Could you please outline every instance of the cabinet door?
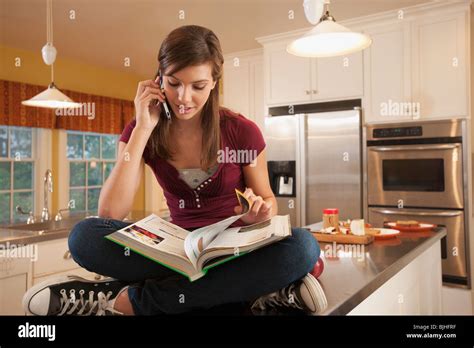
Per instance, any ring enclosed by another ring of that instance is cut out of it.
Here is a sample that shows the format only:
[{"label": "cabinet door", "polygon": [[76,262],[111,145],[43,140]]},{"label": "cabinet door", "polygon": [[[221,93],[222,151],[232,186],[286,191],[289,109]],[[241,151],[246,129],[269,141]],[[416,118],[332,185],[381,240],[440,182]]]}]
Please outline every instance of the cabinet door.
[{"label": "cabinet door", "polygon": [[23,273],[0,279],[0,315],[25,315],[22,305],[22,300],[23,296],[27,289],[27,285],[28,273]]},{"label": "cabinet door", "polygon": [[311,101],[311,59],[294,56],[286,52],[286,45],[280,44],[276,46],[265,47],[265,64],[266,98],[267,105],[276,104],[288,104]]},{"label": "cabinet door", "polygon": [[42,276],[76,268],[79,266],[72,258],[68,245],[68,238],[59,239],[38,243],[38,260],[33,265],[33,269],[34,277]]},{"label": "cabinet door", "polygon": [[467,35],[466,14],[463,12],[434,17],[421,18],[413,23],[413,92],[414,101],[420,103],[420,112],[421,118],[439,118],[467,116],[467,90],[468,92],[466,61],[467,63],[466,39]]},{"label": "cabinet door", "polygon": [[247,117],[250,113],[250,75],[249,64],[247,60],[236,58],[233,60],[227,61],[224,65],[224,106],[242,114]]},{"label": "cabinet door", "polygon": [[414,114],[412,111],[411,96],[410,45],[410,29],[409,24],[398,24],[396,25],[379,27],[367,31],[372,39],[372,44],[364,53],[365,92],[364,97],[365,119],[366,123],[399,120],[408,120],[413,118]]},{"label": "cabinet door", "polygon": [[264,118],[265,114],[264,97],[263,62],[263,57],[258,58],[260,59],[255,59],[250,62],[251,88],[250,101],[251,99],[250,108],[250,113],[249,117],[262,129],[264,128]]},{"label": "cabinet door", "polygon": [[362,52],[357,52],[349,55],[327,58],[313,58],[313,69],[317,74],[313,74],[312,95],[312,100],[345,99],[362,96],[363,92],[363,79]]},{"label": "cabinet door", "polygon": [[[28,258],[7,257],[0,257],[0,315],[24,315],[25,313],[22,307],[22,298],[28,287],[31,282],[31,269],[32,259]],[[32,253],[30,257],[36,257]]]}]

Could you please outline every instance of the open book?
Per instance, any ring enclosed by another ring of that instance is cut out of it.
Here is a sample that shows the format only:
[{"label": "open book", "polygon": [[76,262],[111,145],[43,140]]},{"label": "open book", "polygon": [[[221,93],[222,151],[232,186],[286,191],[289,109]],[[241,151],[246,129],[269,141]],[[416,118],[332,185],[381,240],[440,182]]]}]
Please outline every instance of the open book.
[{"label": "open book", "polygon": [[110,240],[119,244],[188,277],[192,282],[204,276],[209,269],[246,253],[291,236],[291,230],[289,215],[281,216],[277,215],[266,221],[243,227],[228,227],[233,223],[248,213],[251,207],[250,203],[240,191],[236,190],[237,197],[243,213],[228,218],[213,224],[192,231],[188,231],[162,219],[153,214],[105,237]]}]

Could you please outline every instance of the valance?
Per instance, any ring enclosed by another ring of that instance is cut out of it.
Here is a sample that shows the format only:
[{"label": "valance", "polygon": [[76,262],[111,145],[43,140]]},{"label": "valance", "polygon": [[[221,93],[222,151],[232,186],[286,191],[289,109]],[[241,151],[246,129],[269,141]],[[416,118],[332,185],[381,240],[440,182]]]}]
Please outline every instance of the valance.
[{"label": "valance", "polygon": [[75,101],[82,104],[82,108],[72,109],[53,109],[24,106],[21,101],[26,100],[45,90],[47,87],[6,80],[0,80],[0,125],[18,126],[42,128],[75,130],[80,131],[114,134],[121,134],[124,127],[134,116],[134,105],[133,101],[101,96],[61,89],[61,91]]}]

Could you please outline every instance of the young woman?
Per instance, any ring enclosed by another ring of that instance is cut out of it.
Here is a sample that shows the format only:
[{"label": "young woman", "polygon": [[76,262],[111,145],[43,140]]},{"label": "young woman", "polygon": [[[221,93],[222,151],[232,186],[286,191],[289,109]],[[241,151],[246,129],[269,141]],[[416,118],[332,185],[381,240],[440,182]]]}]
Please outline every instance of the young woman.
[{"label": "young woman", "polygon": [[[131,210],[144,165],[150,166],[164,191],[173,223],[190,230],[213,223],[240,212],[234,189],[242,190],[253,204],[251,212],[234,225],[246,225],[266,220],[277,214],[277,204],[269,184],[264,140],[258,126],[241,115],[219,107],[219,80],[222,75],[223,57],[218,39],[213,32],[203,27],[190,25],[174,29],[162,43],[158,56],[159,70],[163,76],[164,94],[156,80],[140,81],[134,102],[136,111],[135,119],[127,125],[120,138],[117,163],[102,189],[99,201],[99,218],[88,218],[77,224],[69,235],[69,248],[74,260],[87,270],[111,277],[103,281],[92,282],[76,277],[53,278],[30,289],[24,296],[24,306],[29,313],[40,315],[124,314],[129,315],[173,314],[233,303],[250,303],[255,312],[275,306],[293,307],[312,313],[321,312],[327,305],[325,295],[316,279],[310,273],[320,253],[319,245],[309,232],[300,228],[293,228],[291,237],[228,262],[225,266],[214,268],[203,278],[194,282],[140,255],[124,251],[123,247],[107,240],[103,237],[128,225],[123,219]],[[233,163],[218,161],[218,151],[243,150],[257,158]],[[168,120],[158,101],[169,105],[172,119]]]}]

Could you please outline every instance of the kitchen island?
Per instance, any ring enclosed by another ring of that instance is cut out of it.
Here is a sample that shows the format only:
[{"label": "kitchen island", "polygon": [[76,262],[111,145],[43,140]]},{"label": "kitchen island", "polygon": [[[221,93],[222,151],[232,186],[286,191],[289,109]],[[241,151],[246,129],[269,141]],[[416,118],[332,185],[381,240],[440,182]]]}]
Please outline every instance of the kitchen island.
[{"label": "kitchen island", "polygon": [[[367,246],[321,243],[321,255],[325,264],[325,269],[319,279],[328,299],[328,307],[322,315],[387,314],[441,314],[441,250],[440,241],[446,234],[446,228],[439,228],[432,232],[414,233],[402,233],[395,238],[386,240],[377,240]],[[21,305],[21,298],[26,289],[52,275],[75,274],[93,279],[101,279],[100,275],[93,274],[79,267],[71,258],[67,245],[67,238],[73,225],[86,216],[75,215],[58,222],[39,223],[29,226],[29,230],[24,230],[25,226],[13,225],[0,229],[0,244],[3,250],[13,245],[26,247],[36,245],[35,254],[43,255],[36,263],[27,258],[4,258],[1,263],[5,265],[0,271],[0,288],[8,289],[5,301],[0,301],[0,314],[24,314]],[[149,212],[136,212],[129,217],[132,222],[147,216]],[[221,310],[209,311],[223,315]]]},{"label": "kitchen island", "polygon": [[402,232],[396,238],[384,240],[376,240],[368,245],[355,245],[328,243],[320,243],[321,249],[321,257],[324,261],[325,267],[319,279],[328,299],[328,308],[321,315],[337,315],[392,314],[396,315],[405,314],[441,314],[441,291],[442,283],[441,260],[441,239],[446,236],[446,230],[443,226],[431,232]]}]

